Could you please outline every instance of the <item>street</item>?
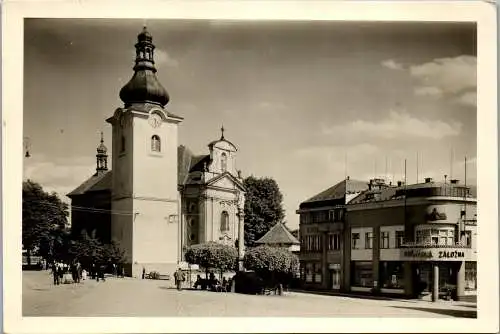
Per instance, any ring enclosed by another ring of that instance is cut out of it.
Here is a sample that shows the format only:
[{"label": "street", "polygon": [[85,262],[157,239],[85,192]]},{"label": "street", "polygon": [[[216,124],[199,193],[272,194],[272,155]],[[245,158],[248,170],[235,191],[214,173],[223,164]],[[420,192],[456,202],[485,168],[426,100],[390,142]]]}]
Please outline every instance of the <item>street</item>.
[{"label": "street", "polygon": [[23,276],[23,316],[121,316],[125,317],[146,316],[245,316],[342,317],[459,317],[476,318],[476,305],[471,303],[445,302],[434,303],[412,300],[374,300],[348,297],[328,296],[306,293],[290,292],[282,296],[260,296],[188,290],[179,291],[167,287],[166,282],[157,280],[143,280],[128,278],[109,278],[104,282],[97,282],[93,280],[87,280],[78,285],[70,284],[54,286],[49,271],[24,271]]}]

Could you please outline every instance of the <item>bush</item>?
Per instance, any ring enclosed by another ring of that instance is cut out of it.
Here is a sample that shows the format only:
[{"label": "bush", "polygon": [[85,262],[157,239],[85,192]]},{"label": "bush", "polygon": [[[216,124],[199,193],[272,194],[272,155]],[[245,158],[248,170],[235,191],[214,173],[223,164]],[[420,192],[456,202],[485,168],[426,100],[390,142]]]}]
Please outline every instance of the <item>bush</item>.
[{"label": "bush", "polygon": [[252,270],[269,285],[284,284],[289,285],[293,279],[293,275],[299,264],[298,257],[286,249],[266,246],[262,246],[247,250],[244,259],[245,269]]},{"label": "bush", "polygon": [[222,271],[233,270],[237,264],[238,254],[236,248],[229,246],[213,242],[209,242],[209,243],[193,245],[188,248],[185,254],[186,261],[191,264],[196,264],[204,268],[208,275],[208,269],[215,268],[222,272]]}]

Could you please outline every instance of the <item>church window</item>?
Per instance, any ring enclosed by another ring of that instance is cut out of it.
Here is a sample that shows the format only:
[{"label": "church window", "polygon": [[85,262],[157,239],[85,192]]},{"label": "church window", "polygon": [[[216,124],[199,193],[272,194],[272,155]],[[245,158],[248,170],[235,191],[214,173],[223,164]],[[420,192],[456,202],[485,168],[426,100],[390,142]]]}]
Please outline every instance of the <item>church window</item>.
[{"label": "church window", "polygon": [[227,211],[223,211],[221,214],[220,230],[223,231],[228,231],[229,229],[229,215]]},{"label": "church window", "polygon": [[122,135],[121,140],[120,152],[125,152],[125,137],[123,136]]},{"label": "church window", "polygon": [[226,153],[222,153],[221,158],[221,168],[222,172],[225,172],[227,169],[227,157]]},{"label": "church window", "polygon": [[151,150],[154,152],[160,152],[161,150],[161,146],[160,137],[157,135],[153,135],[151,139]]}]

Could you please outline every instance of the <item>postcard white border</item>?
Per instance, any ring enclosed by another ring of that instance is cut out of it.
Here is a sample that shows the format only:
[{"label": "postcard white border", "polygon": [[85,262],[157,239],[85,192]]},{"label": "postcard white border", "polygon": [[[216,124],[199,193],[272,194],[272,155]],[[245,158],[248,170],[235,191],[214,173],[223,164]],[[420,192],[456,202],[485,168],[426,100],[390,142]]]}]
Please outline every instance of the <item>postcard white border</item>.
[{"label": "postcard white border", "polygon": [[[127,332],[387,332],[463,332],[498,331],[498,186],[496,72],[496,9],[494,4],[478,1],[402,2],[277,1],[89,1],[6,1],[2,5],[2,72],[3,78],[2,121],[3,127],[2,136],[3,166],[2,170],[3,236],[4,328],[7,333],[58,333],[75,331],[88,333]],[[478,148],[478,262],[478,319],[434,319],[428,322],[421,319],[353,318],[273,318],[262,321],[252,318],[183,318],[21,318],[21,273],[20,269],[21,251],[21,214],[23,91],[23,21],[25,17],[80,18],[147,18],[269,20],[443,21],[462,21],[477,22],[478,26]]]}]

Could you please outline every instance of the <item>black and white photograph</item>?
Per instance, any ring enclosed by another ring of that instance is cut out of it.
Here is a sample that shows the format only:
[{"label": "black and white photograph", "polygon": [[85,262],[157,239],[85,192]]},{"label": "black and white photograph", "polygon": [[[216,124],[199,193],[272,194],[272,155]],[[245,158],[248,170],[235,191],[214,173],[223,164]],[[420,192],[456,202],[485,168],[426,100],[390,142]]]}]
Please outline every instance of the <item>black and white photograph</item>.
[{"label": "black and white photograph", "polygon": [[[3,68],[22,69],[10,88],[4,71],[3,94],[21,89],[9,102],[20,115],[3,107],[3,136],[8,147],[3,170],[3,198],[13,186],[6,209],[16,232],[10,239],[4,215],[4,247],[4,255],[14,259],[4,265],[4,299],[9,292],[5,285],[14,279],[19,294],[9,315],[44,332],[55,332],[57,328],[37,328],[34,321],[63,321],[74,332],[70,319],[92,319],[105,327],[92,326],[100,332],[111,330],[114,321],[136,319],[139,332],[142,319],[182,318],[187,328],[154,327],[169,331],[209,331],[198,318],[214,318],[221,330],[250,330],[254,321],[261,322],[257,330],[276,331],[282,322],[324,319],[327,332],[337,320],[352,331],[360,323],[355,319],[400,320],[397,331],[414,331],[402,319],[425,327],[427,318],[437,325],[431,331],[451,330],[444,323],[464,321],[472,331],[488,294],[498,295],[496,144],[495,78],[480,81],[479,74],[497,73],[489,58],[481,62],[481,31],[479,18],[458,20],[390,19],[305,19],[300,17],[253,19],[226,16],[161,17],[151,6],[152,16],[135,14],[110,17],[95,15],[17,15],[20,31],[10,40],[21,52],[14,55],[3,47]],[[18,162],[17,177],[9,177],[5,163]],[[380,326],[366,324],[360,331],[378,331]],[[226,319],[240,324],[222,326]],[[495,286],[482,288],[484,280]],[[494,180],[494,187],[482,186]]]}]

